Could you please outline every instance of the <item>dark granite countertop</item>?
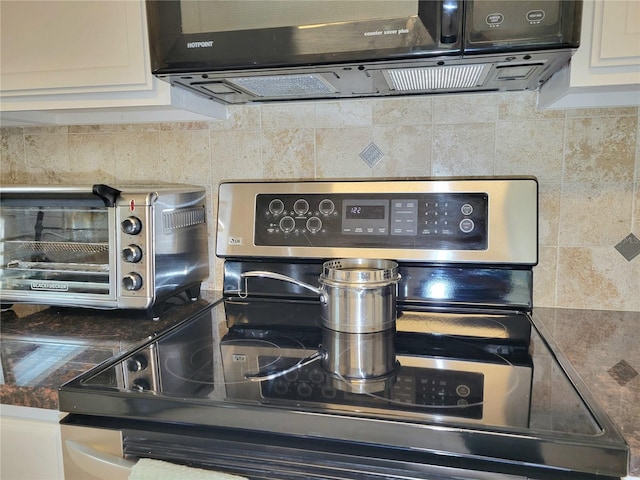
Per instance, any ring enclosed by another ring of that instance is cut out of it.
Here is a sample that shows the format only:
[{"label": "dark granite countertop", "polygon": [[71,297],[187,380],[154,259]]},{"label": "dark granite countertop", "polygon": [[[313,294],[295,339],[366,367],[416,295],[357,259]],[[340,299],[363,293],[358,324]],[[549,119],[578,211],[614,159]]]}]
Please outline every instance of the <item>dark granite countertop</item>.
[{"label": "dark granite countertop", "polygon": [[15,305],[11,310],[2,312],[0,319],[0,403],[5,404],[58,410],[58,387],[91,368],[135,346],[151,336],[166,330],[203,309],[210,303],[218,300],[222,296],[214,292],[204,292],[197,302],[185,302],[179,299],[168,305],[156,321],[144,311],[123,310],[95,310],[83,308],[49,307],[26,305]]},{"label": "dark granite countertop", "polygon": [[[51,409],[58,409],[57,390],[60,385],[92,367],[138,344],[150,336],[169,328],[220,297],[217,292],[203,292],[203,298],[197,302],[173,307],[157,321],[151,319],[143,312],[102,311],[97,315],[86,309],[50,308],[23,306],[15,307],[15,312],[3,312],[0,322],[2,370],[0,380],[0,403]],[[640,326],[640,312],[624,312],[537,308],[534,312],[537,322],[541,324],[579,375],[593,396],[621,431],[631,448],[630,475],[640,476],[640,362],[640,350],[637,345]]]},{"label": "dark granite countertop", "polygon": [[576,371],[592,395],[623,435],[631,450],[630,475],[640,476],[640,352],[638,345],[640,325],[640,312],[633,312],[537,308],[534,312],[535,317],[542,323],[559,349]]}]

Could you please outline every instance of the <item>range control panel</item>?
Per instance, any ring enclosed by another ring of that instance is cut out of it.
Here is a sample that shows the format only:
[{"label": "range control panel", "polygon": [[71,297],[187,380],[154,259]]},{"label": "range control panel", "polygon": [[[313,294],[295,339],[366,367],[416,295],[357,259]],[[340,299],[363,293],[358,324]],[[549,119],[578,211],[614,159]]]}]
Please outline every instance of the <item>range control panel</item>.
[{"label": "range control panel", "polygon": [[388,248],[393,247],[427,249],[483,250],[487,249],[488,199],[487,193],[445,193],[399,193],[353,194],[259,194],[256,198],[255,227],[254,245],[265,246],[374,247]]},{"label": "range control panel", "polygon": [[[481,419],[483,414],[484,388],[484,374],[477,372],[456,371],[427,368],[403,367],[392,388],[387,391],[376,394],[364,395],[337,390],[330,384],[327,372],[320,366],[308,365],[277,378],[260,383],[262,399],[276,401],[301,402],[377,407],[394,410],[414,411],[426,414],[443,414],[454,417]],[[262,367],[270,365],[277,361],[293,365],[301,360],[294,358],[261,356],[259,360]]]}]

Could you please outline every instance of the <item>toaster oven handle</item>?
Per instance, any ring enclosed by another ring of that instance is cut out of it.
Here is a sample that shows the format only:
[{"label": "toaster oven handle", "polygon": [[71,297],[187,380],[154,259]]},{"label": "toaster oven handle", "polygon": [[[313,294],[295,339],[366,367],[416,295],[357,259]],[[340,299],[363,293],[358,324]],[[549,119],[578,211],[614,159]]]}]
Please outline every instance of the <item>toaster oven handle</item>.
[{"label": "toaster oven handle", "polygon": [[454,44],[458,39],[459,12],[460,6],[458,0],[444,0],[442,4],[441,19],[441,43],[448,44]]},{"label": "toaster oven handle", "polygon": [[102,199],[106,207],[114,207],[118,198],[120,195],[121,191],[107,185],[103,184],[94,184],[92,190],[92,192],[97,196]]}]

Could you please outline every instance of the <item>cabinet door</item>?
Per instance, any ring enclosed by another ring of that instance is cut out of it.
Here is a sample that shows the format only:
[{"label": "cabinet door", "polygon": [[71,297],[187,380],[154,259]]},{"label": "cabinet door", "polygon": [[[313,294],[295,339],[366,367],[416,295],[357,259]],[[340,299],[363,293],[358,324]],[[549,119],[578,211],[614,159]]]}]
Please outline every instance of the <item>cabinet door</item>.
[{"label": "cabinet door", "polygon": [[93,0],[69,1],[45,1],[1,0],[1,50],[2,58],[1,87],[3,96],[65,93],[72,89],[76,93],[134,89],[151,83],[147,65],[143,8],[145,2],[128,0],[98,1]]},{"label": "cabinet door", "polygon": [[623,85],[640,81],[640,3],[636,0],[592,0],[585,2],[585,22],[583,22],[583,42],[574,59],[575,78],[573,83],[577,86],[610,85]]},{"label": "cabinet door", "polygon": [[538,100],[539,108],[601,107],[612,106],[640,106],[640,2],[636,0],[585,0],[583,6],[583,16],[581,38],[581,45],[572,58],[571,64],[553,76],[541,88]]},{"label": "cabinet door", "polygon": [[[42,415],[42,410],[34,408],[3,406],[0,421],[1,447],[0,478],[15,480],[58,480],[64,478],[60,432],[60,426],[58,422],[59,413],[55,411],[46,411]],[[7,415],[7,410],[18,411],[19,416]]]}]

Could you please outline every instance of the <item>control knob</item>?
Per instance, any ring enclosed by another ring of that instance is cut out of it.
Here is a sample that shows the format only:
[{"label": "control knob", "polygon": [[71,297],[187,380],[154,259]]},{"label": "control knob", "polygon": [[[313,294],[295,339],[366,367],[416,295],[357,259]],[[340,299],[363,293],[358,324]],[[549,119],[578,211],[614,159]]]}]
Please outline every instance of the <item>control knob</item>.
[{"label": "control knob", "polygon": [[126,234],[132,235],[136,235],[140,233],[142,229],[142,223],[140,219],[134,216],[131,216],[124,219],[121,224],[122,231]]},{"label": "control knob", "polygon": [[141,275],[135,272],[131,272],[125,276],[122,280],[122,287],[126,290],[130,291],[134,291],[138,290],[142,287],[143,281]]},{"label": "control knob", "polygon": [[132,384],[130,388],[131,390],[135,391],[139,391],[139,392],[151,390],[151,386],[149,382],[147,380],[143,379],[136,379]]},{"label": "control knob", "polygon": [[319,231],[322,227],[322,222],[319,218],[314,216],[309,218],[306,223],[307,228],[311,233],[315,233]]},{"label": "control knob", "polygon": [[136,355],[127,361],[127,368],[131,373],[139,372],[145,369],[148,365],[146,357],[142,355]]},{"label": "control knob", "polygon": [[285,216],[280,220],[279,225],[280,229],[285,233],[289,233],[295,229],[295,220],[290,216]]},{"label": "control knob", "polygon": [[139,246],[134,244],[131,244],[124,248],[122,252],[122,257],[124,261],[131,263],[136,263],[140,261],[142,257],[142,250]]}]

